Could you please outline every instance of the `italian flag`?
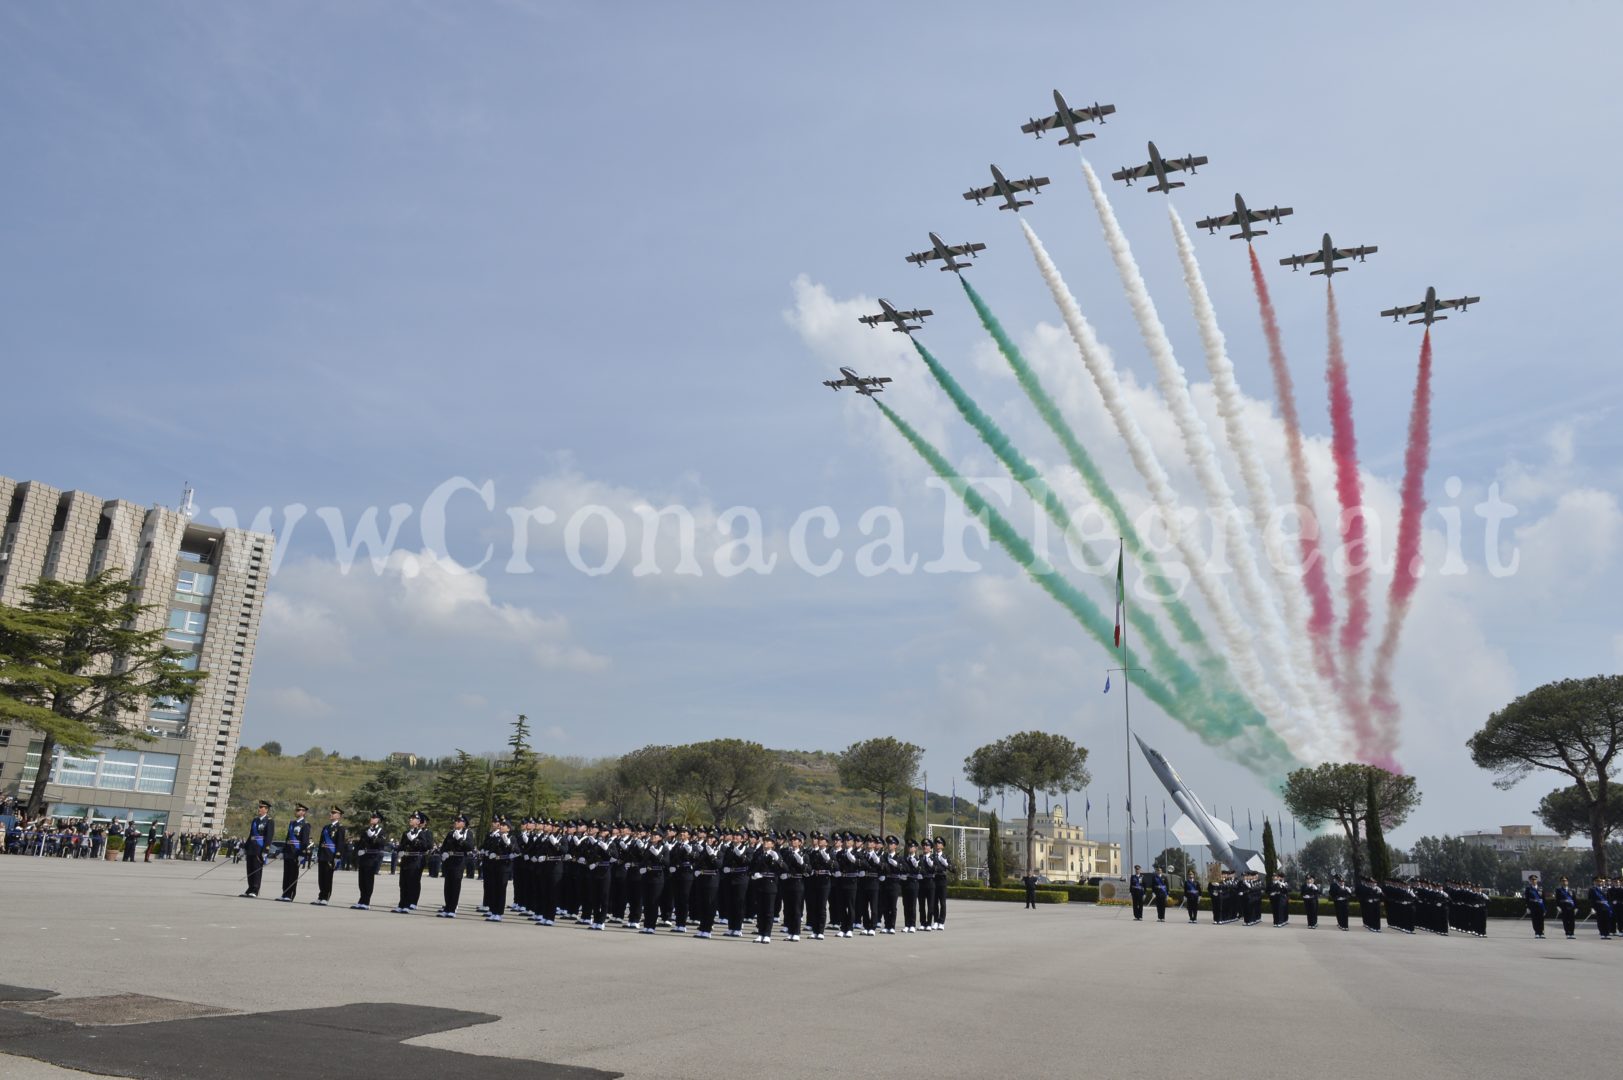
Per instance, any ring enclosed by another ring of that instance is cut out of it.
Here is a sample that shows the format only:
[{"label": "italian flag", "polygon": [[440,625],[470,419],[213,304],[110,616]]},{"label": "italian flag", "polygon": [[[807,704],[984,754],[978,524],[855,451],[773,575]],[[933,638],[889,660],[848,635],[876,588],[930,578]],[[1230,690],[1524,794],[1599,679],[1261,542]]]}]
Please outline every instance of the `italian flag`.
[{"label": "italian flag", "polygon": [[1121,649],[1123,628],[1123,616],[1125,604],[1124,581],[1124,553],[1119,547],[1115,590],[1116,596],[1114,644],[1117,649]]}]

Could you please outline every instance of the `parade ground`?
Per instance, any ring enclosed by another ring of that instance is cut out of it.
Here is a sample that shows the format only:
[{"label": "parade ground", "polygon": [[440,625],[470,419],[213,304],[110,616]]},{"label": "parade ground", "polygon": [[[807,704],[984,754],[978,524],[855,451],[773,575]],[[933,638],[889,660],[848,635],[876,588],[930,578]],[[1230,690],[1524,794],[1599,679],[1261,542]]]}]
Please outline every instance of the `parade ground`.
[{"label": "parade ground", "polygon": [[[1189,925],[1182,913],[1136,925],[1123,909],[952,902],[946,933],[771,943],[533,924],[352,911],[354,875],[340,874],[332,907],[312,907],[314,874],[305,879],[293,904],[241,899],[241,867],[181,862],[126,864],[1,857],[0,1076],[20,1080],[91,1074],[164,1078],[628,1077],[713,1079],[719,1077],[1165,1077],[1239,1068],[1252,1077],[1282,1078],[1350,1067],[1418,1072],[1435,1080],[1536,1074],[1611,1075],[1623,971],[1623,944],[1599,942],[1591,925],[1577,941],[1533,939],[1526,923],[1492,922],[1488,939],[1338,932],[1327,918],[1311,933],[1298,917],[1287,928]],[[393,903],[396,881],[384,874],[376,898]],[[274,896],[281,867],[271,864],[264,890]],[[425,879],[425,901],[437,900],[440,882]]]}]

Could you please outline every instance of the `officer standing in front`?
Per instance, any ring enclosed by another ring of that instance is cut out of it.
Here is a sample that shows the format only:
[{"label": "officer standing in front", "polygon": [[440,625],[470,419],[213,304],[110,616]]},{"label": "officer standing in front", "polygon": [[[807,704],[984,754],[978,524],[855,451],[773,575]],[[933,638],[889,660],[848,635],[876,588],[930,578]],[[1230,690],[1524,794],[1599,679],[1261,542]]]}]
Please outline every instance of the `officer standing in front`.
[{"label": "officer standing in front", "polygon": [[1133,872],[1129,879],[1129,889],[1131,898],[1133,917],[1135,921],[1142,921],[1146,891],[1144,877],[1141,871],[1141,866],[1134,864]]},{"label": "officer standing in front", "polygon": [[1154,905],[1157,912],[1157,921],[1164,924],[1169,892],[1169,883],[1160,866],[1156,865],[1150,878],[1150,887]]},{"label": "officer standing in front", "polygon": [[465,863],[473,854],[475,847],[465,814],[458,813],[453,819],[453,828],[442,837],[441,848],[444,871],[444,902],[440,911],[435,914],[439,917],[455,918],[460,899]]},{"label": "officer standing in front", "polygon": [[301,857],[310,848],[311,828],[307,819],[308,809],[303,803],[295,806],[295,818],[289,824],[281,856],[283,867],[283,880],[282,893],[278,899],[282,902],[292,902],[296,894],[296,887],[300,872]]},{"label": "officer standing in front", "polygon": [[1313,875],[1308,875],[1302,887],[1301,892],[1308,929],[1317,929],[1318,915],[1320,887]]},{"label": "officer standing in front", "polygon": [[1534,932],[1536,939],[1543,939],[1545,926],[1545,903],[1537,874],[1529,875],[1523,894],[1524,904]]},{"label": "officer standing in front", "polygon": [[317,854],[318,862],[318,900],[311,902],[317,906],[328,906],[331,896],[335,868],[338,861],[347,849],[347,839],[345,827],[342,823],[342,809],[334,805],[330,810],[330,821],[322,827]]},{"label": "officer standing in front", "polygon": [[[268,847],[275,825],[269,814],[269,803],[261,799],[258,804],[258,815],[251,820],[244,850],[247,886],[241,897],[258,897],[261,886],[263,869]],[[127,832],[126,845],[131,843],[131,837]]]},{"label": "officer standing in front", "polygon": [[396,913],[408,913],[416,909],[421,892],[421,882],[426,856],[433,846],[433,836],[426,826],[426,812],[416,811],[409,818],[410,826],[399,840],[400,868],[400,895],[398,905],[392,910]]},{"label": "officer standing in front", "polygon": [[1189,922],[1193,924],[1197,922],[1200,902],[1201,888],[1192,866],[1187,869],[1183,885],[1183,903],[1187,911]]},{"label": "officer standing in front", "polygon": [[1037,875],[1029,871],[1021,879],[1025,889],[1025,908],[1035,910],[1036,906],[1036,895],[1038,880]]}]

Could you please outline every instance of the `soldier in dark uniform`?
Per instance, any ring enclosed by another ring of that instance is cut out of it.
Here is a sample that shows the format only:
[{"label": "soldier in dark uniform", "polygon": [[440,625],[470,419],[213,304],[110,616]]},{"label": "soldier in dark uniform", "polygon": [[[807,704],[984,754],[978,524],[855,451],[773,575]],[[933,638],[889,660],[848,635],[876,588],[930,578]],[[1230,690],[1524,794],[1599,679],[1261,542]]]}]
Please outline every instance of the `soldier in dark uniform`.
[{"label": "soldier in dark uniform", "polygon": [[1276,872],[1267,888],[1267,893],[1275,928],[1288,925],[1289,913],[1289,888],[1282,874]]},{"label": "soldier in dark uniform", "polygon": [[776,833],[770,833],[763,837],[761,845],[752,858],[749,877],[755,886],[757,943],[770,943],[772,939],[773,919],[777,898],[779,875],[783,873],[783,860],[776,848]]},{"label": "soldier in dark uniform", "polygon": [[811,833],[812,847],[806,856],[808,869],[805,885],[805,925],[812,940],[823,940],[828,918],[829,892],[834,864],[832,855],[828,849],[828,839],[820,832]]},{"label": "soldier in dark uniform", "polygon": [[[269,815],[269,803],[263,800],[258,803],[258,815],[250,821],[248,834],[244,847],[247,886],[241,897],[257,897],[261,887],[263,867],[268,847],[273,835],[275,826],[274,821]],[[125,840],[127,846],[134,843],[134,834],[127,832]]]},{"label": "soldier in dark uniform", "polygon": [[641,934],[655,934],[666,882],[668,862],[668,848],[659,830],[655,829],[651,834],[638,871],[641,883],[644,922]]},{"label": "soldier in dark uniform", "polygon": [[444,904],[436,916],[455,919],[459,903],[466,860],[473,856],[475,845],[466,815],[459,813],[453,819],[453,828],[442,837],[440,848],[443,856],[444,878]]},{"label": "soldier in dark uniform", "polygon": [[1353,889],[1346,884],[1341,875],[1337,874],[1332,876],[1332,881],[1328,893],[1334,907],[1336,921],[1340,930],[1345,931],[1349,930],[1350,901],[1353,895]]},{"label": "soldier in dark uniform", "polygon": [[1182,902],[1187,911],[1189,923],[1197,923],[1200,903],[1201,887],[1192,866],[1187,869],[1183,884],[1183,893]]},{"label": "soldier in dark uniform", "polygon": [[[1555,889],[1555,909],[1557,914],[1561,916],[1561,929],[1565,931],[1569,941],[1578,936],[1578,900],[1566,878],[1561,878],[1561,884]],[[1539,902],[1539,914],[1533,925],[1533,937],[1544,937],[1544,903],[1542,898]],[[1527,888],[1531,889],[1538,884],[1538,876],[1527,878]],[[1534,912],[1530,901],[1526,913],[1531,917]],[[1525,888],[1522,892],[1523,899],[1528,896]]]},{"label": "soldier in dark uniform", "polygon": [[898,884],[902,909],[903,933],[912,933],[916,931],[918,921],[919,887],[921,876],[920,861],[917,842],[910,840],[906,844],[906,849],[901,859],[901,867]]},{"label": "soldier in dark uniform", "polygon": [[[1544,888],[1538,884],[1538,874],[1528,874],[1527,884],[1522,887],[1522,906],[1527,909],[1527,921],[1533,924],[1533,938],[1540,938],[1544,937]],[[1566,878],[1561,878],[1561,887],[1565,890],[1567,882]],[[1572,928],[1567,926],[1567,936],[1572,937]],[[1563,915],[1562,922],[1568,921]],[[1567,896],[1571,897],[1572,893],[1568,891]]]},{"label": "soldier in dark uniform", "polygon": [[[851,938],[855,923],[854,918],[857,908],[857,893],[860,877],[860,858],[855,848],[856,840],[854,834],[848,832],[837,836],[838,843],[834,855],[835,863],[831,920],[836,927],[838,937]],[[926,919],[926,930],[930,925]]]},{"label": "soldier in dark uniform", "polygon": [[690,905],[694,871],[692,856],[694,844],[690,831],[686,825],[677,828],[675,845],[670,850],[669,868],[666,885],[666,891],[670,898],[673,925],[672,932],[686,933],[691,915]]},{"label": "soldier in dark uniform", "polygon": [[690,915],[696,918],[697,926],[696,938],[708,939],[712,936],[718,901],[720,862],[720,847],[710,830],[704,829],[699,832],[691,849],[693,884],[690,896]]},{"label": "soldier in dark uniform", "polygon": [[881,854],[881,872],[879,890],[879,910],[884,934],[896,934],[897,910],[905,867],[905,857],[900,851],[898,838],[892,834],[886,838],[885,849]]},{"label": "soldier in dark uniform", "polygon": [[537,842],[537,872],[536,876],[537,904],[533,919],[538,925],[553,926],[558,906],[558,886],[562,872],[562,845],[557,823],[551,820],[543,821],[540,837]]},{"label": "soldier in dark uniform", "polygon": [[1214,925],[1224,925],[1230,921],[1228,908],[1232,884],[1232,871],[1224,868],[1218,876],[1208,880],[1207,891]]},{"label": "soldier in dark uniform", "polygon": [[1038,880],[1037,875],[1028,871],[1021,879],[1025,892],[1025,908],[1033,910],[1037,908],[1036,896]]},{"label": "soldier in dark uniform", "polygon": [[[788,837],[788,848],[780,852],[784,866],[779,885],[779,899],[782,909],[784,931],[789,941],[799,942],[803,923],[804,893],[806,880],[810,875],[809,853],[804,848],[805,835],[798,832],[791,832]],[[891,913],[891,923],[894,924],[894,907]]]},{"label": "soldier in dark uniform", "polygon": [[508,819],[498,816],[492,820],[489,832],[481,844],[481,872],[483,884],[483,908],[487,911],[486,922],[501,922],[506,908],[507,884],[511,866],[516,852],[516,844],[511,835]]},{"label": "soldier in dark uniform", "polygon": [[1320,887],[1313,875],[1308,875],[1301,888],[1301,894],[1308,929],[1316,929],[1318,922]]},{"label": "soldier in dark uniform", "polygon": [[1149,882],[1151,898],[1157,913],[1157,921],[1164,923],[1169,894],[1169,883],[1160,866],[1156,865],[1153,869]]},{"label": "soldier in dark uniform", "polygon": [[399,901],[393,913],[408,913],[415,910],[421,894],[421,884],[426,856],[434,844],[432,833],[428,830],[426,812],[416,811],[409,817],[409,827],[399,840],[400,871],[400,892]]},{"label": "soldier in dark uniform", "polygon": [[1135,864],[1132,873],[1129,878],[1129,889],[1132,905],[1133,920],[1142,922],[1145,899],[1147,891],[1140,865]]},{"label": "soldier in dark uniform", "polygon": [[1614,912],[1607,890],[1607,880],[1602,876],[1596,874],[1587,895],[1592,907],[1592,912],[1601,940],[1610,940],[1614,931]]},{"label": "soldier in dark uniform", "polygon": [[866,838],[862,859],[863,876],[860,889],[863,936],[875,936],[879,925],[881,881],[883,874],[883,858],[878,837],[870,835]]},{"label": "soldier in dark uniform", "polygon": [[284,902],[292,902],[296,895],[297,882],[300,875],[300,861],[309,848],[311,839],[311,827],[306,818],[309,809],[303,804],[296,804],[294,820],[289,822],[282,852],[283,874],[282,892],[278,900]]},{"label": "soldier in dark uniform", "polygon": [[319,839],[317,852],[318,864],[318,899],[312,902],[315,906],[328,906],[331,897],[335,867],[339,860],[343,858],[348,846],[346,830],[342,822],[342,809],[334,805],[330,810],[330,820],[322,829]]},{"label": "soldier in dark uniform", "polygon": [[1356,893],[1361,907],[1361,918],[1367,930],[1378,933],[1382,931],[1381,920],[1381,907],[1384,896],[1382,888],[1372,877],[1366,876],[1360,882]]},{"label": "soldier in dark uniform", "polygon": [[948,881],[952,872],[952,866],[947,852],[945,839],[937,836],[933,842],[932,860],[934,869],[933,886],[934,930],[945,931]]},{"label": "soldier in dark uniform", "polygon": [[377,873],[381,867],[384,850],[387,845],[387,839],[380,812],[374,810],[370,816],[369,823],[360,836],[356,857],[360,898],[351,908],[368,911]]},{"label": "soldier in dark uniform", "polygon": [[728,925],[727,937],[741,937],[748,892],[751,858],[741,830],[729,829],[721,853],[721,869],[722,913]]}]

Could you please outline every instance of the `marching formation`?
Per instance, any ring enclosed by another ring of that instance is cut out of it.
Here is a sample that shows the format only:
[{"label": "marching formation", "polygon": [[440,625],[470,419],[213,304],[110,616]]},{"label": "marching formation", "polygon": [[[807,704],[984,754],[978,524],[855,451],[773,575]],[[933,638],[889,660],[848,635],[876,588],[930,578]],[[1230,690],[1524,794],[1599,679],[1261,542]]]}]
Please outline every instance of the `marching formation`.
[{"label": "marching formation", "polygon": [[[517,914],[545,927],[566,919],[600,932],[614,925],[653,935],[661,926],[707,940],[723,925],[722,936],[743,937],[745,924],[753,918],[756,943],[770,943],[779,924],[787,942],[945,930],[947,883],[953,871],[943,839],[923,843],[854,833],[761,832],[744,829],[524,819],[515,834],[511,821],[499,817],[481,839],[460,814],[436,843],[425,812],[417,811],[399,840],[399,897],[393,913],[415,912],[421,902],[423,873],[431,854],[440,857],[445,895],[436,917],[458,918],[463,882],[478,874],[484,894],[476,910],[492,923]],[[360,897],[352,909],[369,910],[388,841],[381,813],[371,813],[367,826],[351,839],[338,806],[314,840],[306,806],[298,806],[282,837],[283,879],[280,902],[296,899],[301,857],[315,842],[319,907],[330,904],[334,866],[352,851],[358,870]],[[261,802],[245,842],[248,898],[259,896],[265,860],[278,834],[267,803]]]}]

